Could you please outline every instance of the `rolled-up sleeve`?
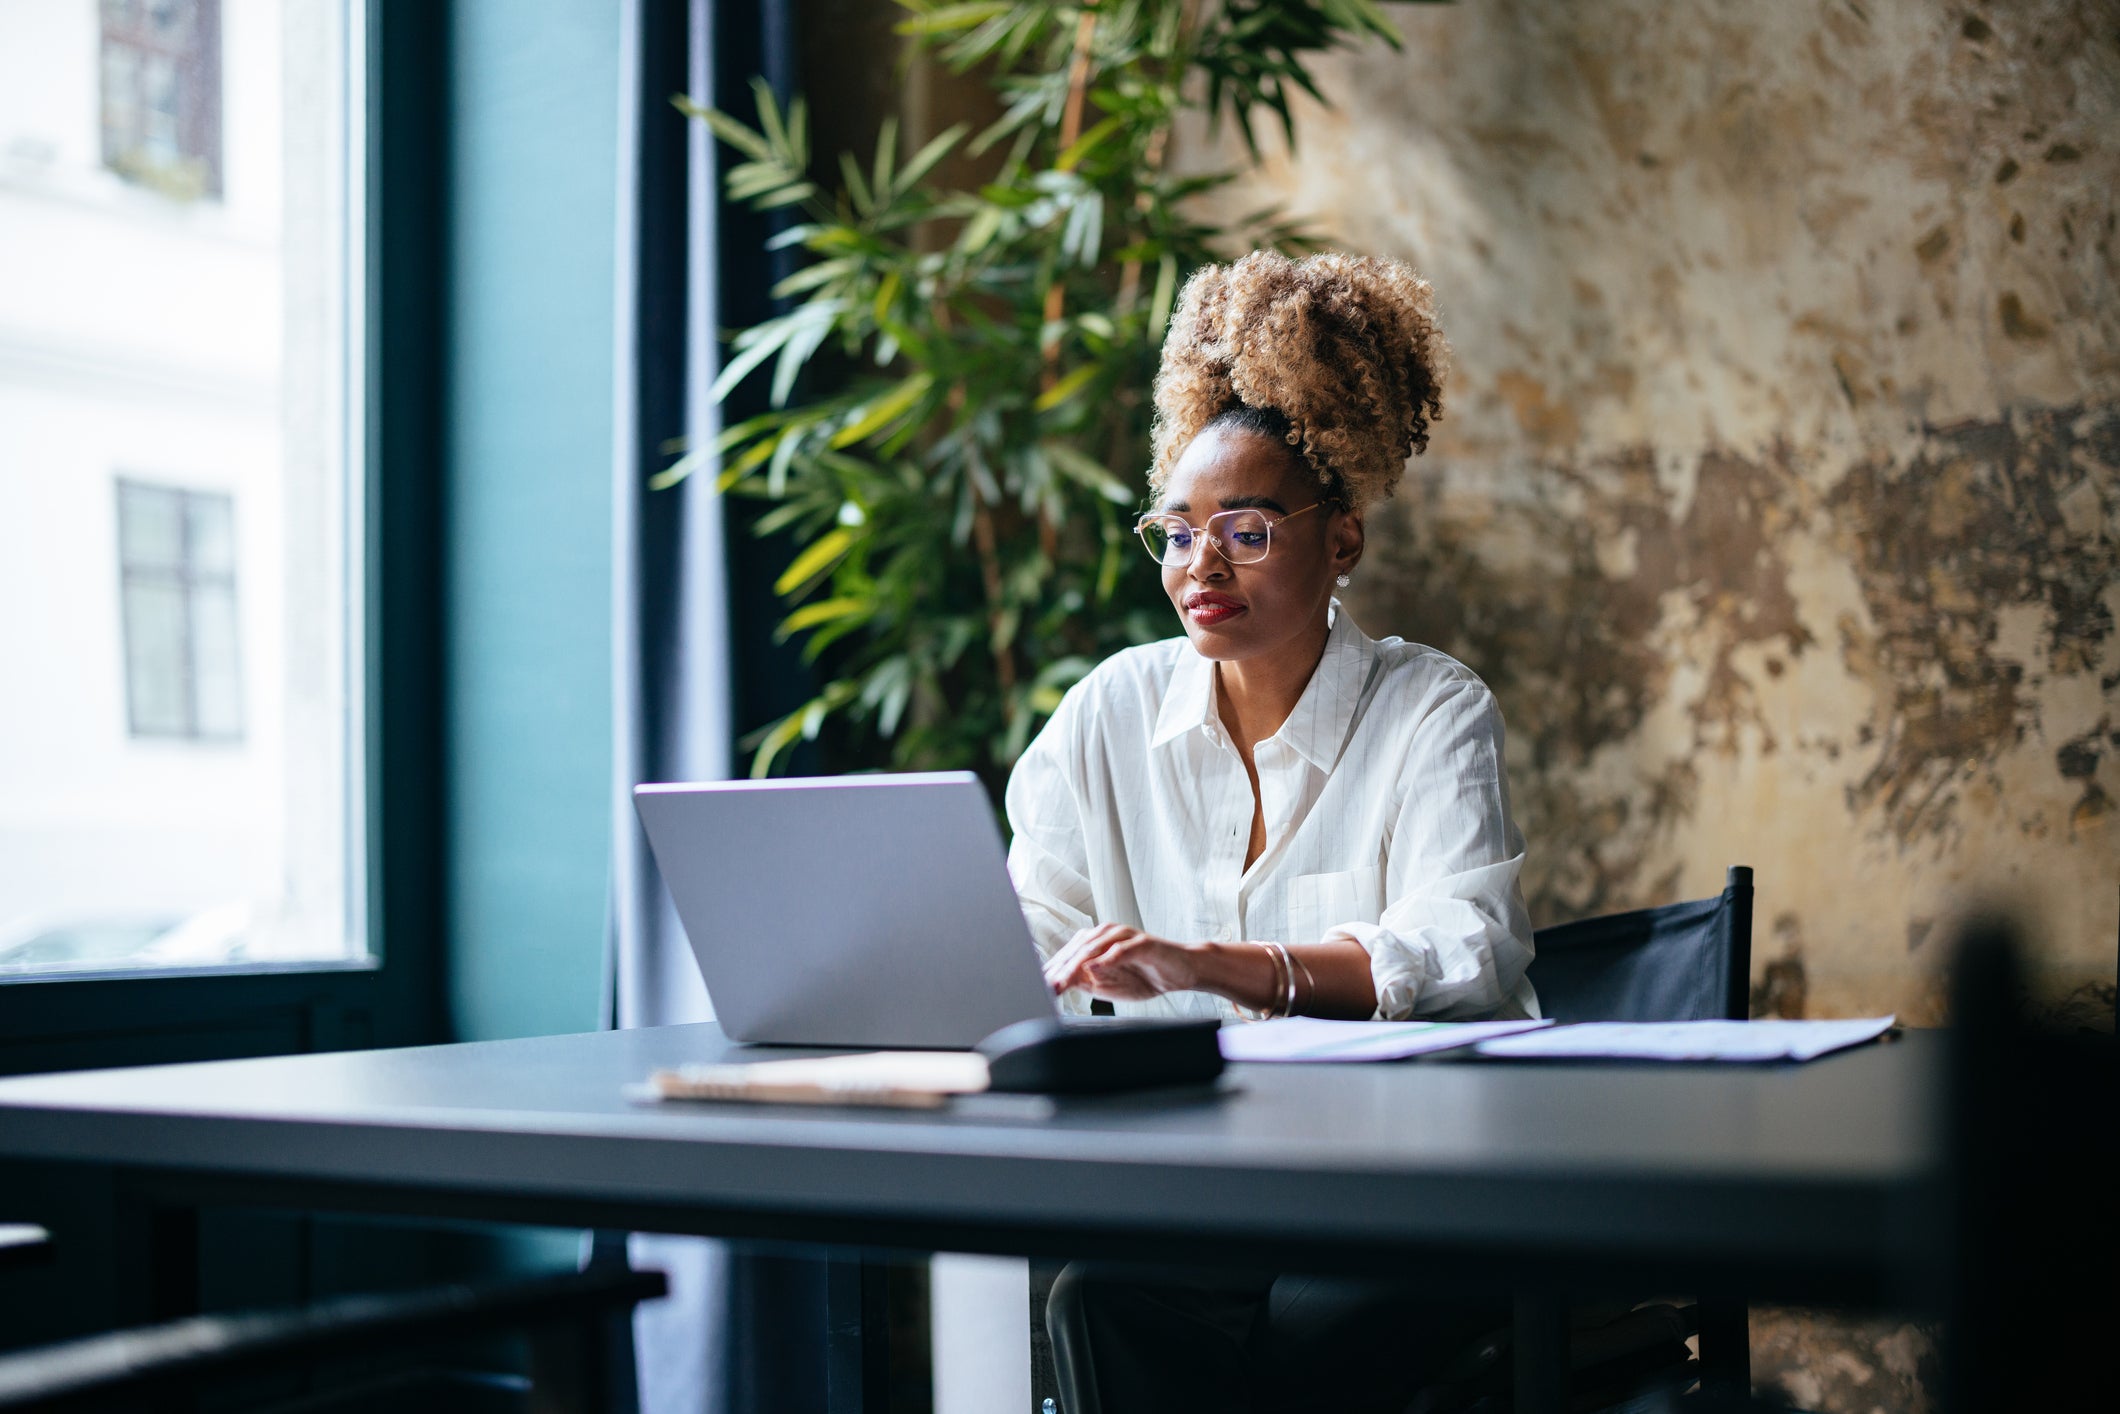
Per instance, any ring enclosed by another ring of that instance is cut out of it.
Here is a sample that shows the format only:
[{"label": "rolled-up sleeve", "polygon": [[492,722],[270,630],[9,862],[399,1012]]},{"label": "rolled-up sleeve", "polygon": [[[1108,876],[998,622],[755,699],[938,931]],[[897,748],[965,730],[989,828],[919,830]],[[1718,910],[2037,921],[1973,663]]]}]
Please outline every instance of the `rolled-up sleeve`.
[{"label": "rolled-up sleeve", "polygon": [[1325,936],[1351,938],[1369,952],[1379,1019],[1468,1019],[1538,1015],[1536,1001],[1525,975],[1533,955],[1530,926],[1518,879],[1526,851],[1511,815],[1502,761],[1503,723],[1492,693],[1476,681],[1454,682],[1422,716],[1405,761],[1384,870],[1384,906],[1377,921],[1332,924]]}]

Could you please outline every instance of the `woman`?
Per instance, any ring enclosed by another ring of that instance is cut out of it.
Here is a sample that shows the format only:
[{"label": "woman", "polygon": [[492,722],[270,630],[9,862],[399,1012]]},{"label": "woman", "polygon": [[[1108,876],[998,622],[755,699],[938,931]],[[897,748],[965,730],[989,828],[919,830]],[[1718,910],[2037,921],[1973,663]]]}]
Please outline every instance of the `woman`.
[{"label": "woman", "polygon": [[[1264,252],[1197,273],[1186,286],[1157,373],[1152,510],[1139,524],[1185,635],[1113,656],[1074,688],[1018,764],[1008,788],[1012,874],[1063,1007],[1080,1012],[1101,999],[1123,1014],[1474,1019],[1538,1014],[1526,977],[1531,932],[1517,881],[1524,848],[1509,814],[1499,713],[1489,690],[1466,667],[1427,646],[1365,637],[1334,599],[1363,559],[1365,514],[1393,491],[1408,456],[1425,450],[1448,355],[1427,284],[1398,262],[1331,255],[1295,262]],[[1189,1409],[1392,1407],[1432,1364],[1414,1346],[1445,1356],[1467,1322],[1420,1307],[1415,1293],[1374,1284],[1152,1273],[1071,1265],[1047,1306],[1068,1414]]]}]

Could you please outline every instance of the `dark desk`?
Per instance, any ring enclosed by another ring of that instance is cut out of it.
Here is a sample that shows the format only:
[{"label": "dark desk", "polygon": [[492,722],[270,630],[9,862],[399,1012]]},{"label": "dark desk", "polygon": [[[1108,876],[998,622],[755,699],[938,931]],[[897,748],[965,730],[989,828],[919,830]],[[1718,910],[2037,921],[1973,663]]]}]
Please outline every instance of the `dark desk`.
[{"label": "dark desk", "polygon": [[1685,1289],[1752,1298],[1920,1306],[1908,1279],[1934,1230],[1928,1190],[1942,1038],[1922,1033],[1792,1068],[1511,1065],[1480,1063],[1233,1067],[1233,1093],[1181,1103],[980,1098],[951,1113],[630,1104],[620,1091],[656,1066],[720,1058],[734,1050],[711,1025],[500,1042],[68,1074],[0,1081],[0,1156],[109,1165],[150,1178],[173,1204],[237,1203],[648,1230],[870,1248],[1104,1256],[1318,1270],[1420,1271],[1493,1290]]}]

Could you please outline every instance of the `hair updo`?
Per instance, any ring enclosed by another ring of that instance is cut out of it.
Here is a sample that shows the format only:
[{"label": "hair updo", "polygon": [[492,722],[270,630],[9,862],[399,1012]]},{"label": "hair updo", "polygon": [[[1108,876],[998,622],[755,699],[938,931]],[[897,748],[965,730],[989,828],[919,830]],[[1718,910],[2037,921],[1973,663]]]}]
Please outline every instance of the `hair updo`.
[{"label": "hair updo", "polygon": [[1360,512],[1392,495],[1409,456],[1426,450],[1430,423],[1438,417],[1450,350],[1437,324],[1431,286],[1400,261],[1326,253],[1299,261],[1259,250],[1229,265],[1202,267],[1186,282],[1165,341],[1155,385],[1151,493],[1160,496],[1183,449],[1211,424],[1231,423],[1284,440],[1301,456],[1326,498]]}]

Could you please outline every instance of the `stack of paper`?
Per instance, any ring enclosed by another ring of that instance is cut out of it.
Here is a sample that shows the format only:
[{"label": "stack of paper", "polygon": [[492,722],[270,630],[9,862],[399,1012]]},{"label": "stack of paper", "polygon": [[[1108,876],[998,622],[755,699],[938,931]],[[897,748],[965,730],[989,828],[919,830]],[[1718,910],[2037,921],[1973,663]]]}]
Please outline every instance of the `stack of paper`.
[{"label": "stack of paper", "polygon": [[1492,1038],[1552,1025],[1550,1021],[1528,1020],[1472,1023],[1343,1021],[1290,1017],[1241,1026],[1224,1026],[1217,1038],[1225,1060],[1236,1062],[1348,1062],[1393,1060],[1461,1047]]},{"label": "stack of paper", "polygon": [[1896,1016],[1848,1020],[1776,1020],[1738,1021],[1716,1020],[1661,1023],[1582,1023],[1484,1041],[1476,1049],[1480,1056],[1522,1059],[1609,1059],[1742,1062],[1803,1061],[1877,1039],[1896,1024]]}]

